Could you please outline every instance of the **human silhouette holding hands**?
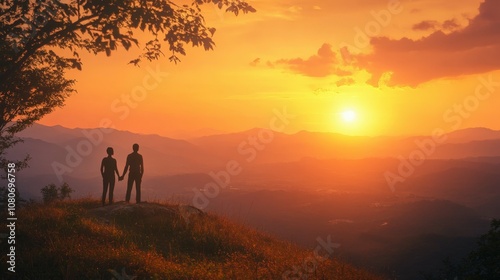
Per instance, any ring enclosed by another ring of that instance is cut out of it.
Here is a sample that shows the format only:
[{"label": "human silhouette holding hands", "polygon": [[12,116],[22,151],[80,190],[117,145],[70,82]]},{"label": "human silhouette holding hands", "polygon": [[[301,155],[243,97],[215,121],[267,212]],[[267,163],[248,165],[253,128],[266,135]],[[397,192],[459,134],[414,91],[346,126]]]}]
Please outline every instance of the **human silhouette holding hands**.
[{"label": "human silhouette holding hands", "polygon": [[136,203],[141,203],[141,184],[142,178],[144,171],[144,165],[142,155],[138,153],[139,148],[139,144],[133,144],[133,152],[127,156],[126,164],[122,176],[118,179],[122,181],[128,170],[129,173],[127,185],[127,189],[125,201],[129,204],[133,184],[135,181],[136,187]]},{"label": "human silhouette holding hands", "polygon": [[108,147],[106,151],[107,151],[108,156],[104,158],[101,163],[101,167],[100,169],[103,180],[102,206],[105,205],[106,195],[109,188],[109,204],[113,204],[113,196],[115,181],[115,172],[119,178],[119,173],[117,167],[117,161],[113,157],[114,151],[112,147]]}]

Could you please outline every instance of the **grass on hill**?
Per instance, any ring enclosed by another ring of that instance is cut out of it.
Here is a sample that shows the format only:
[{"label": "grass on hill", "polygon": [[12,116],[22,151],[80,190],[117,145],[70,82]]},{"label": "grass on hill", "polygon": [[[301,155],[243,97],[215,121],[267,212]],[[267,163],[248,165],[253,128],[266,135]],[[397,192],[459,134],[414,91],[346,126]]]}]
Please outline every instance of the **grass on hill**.
[{"label": "grass on hill", "polygon": [[[85,199],[49,204],[31,204],[18,210],[16,259],[16,274],[8,276],[17,279],[135,279],[170,279],[337,279],[347,280],[362,279],[382,279],[369,273],[333,259],[316,259],[313,254],[313,250],[302,249],[294,245],[212,214],[192,215],[186,220],[177,206],[173,205],[150,203],[100,207],[100,201]],[[1,256],[1,261],[5,266],[5,256]],[[111,211],[114,206],[117,211]]]}]

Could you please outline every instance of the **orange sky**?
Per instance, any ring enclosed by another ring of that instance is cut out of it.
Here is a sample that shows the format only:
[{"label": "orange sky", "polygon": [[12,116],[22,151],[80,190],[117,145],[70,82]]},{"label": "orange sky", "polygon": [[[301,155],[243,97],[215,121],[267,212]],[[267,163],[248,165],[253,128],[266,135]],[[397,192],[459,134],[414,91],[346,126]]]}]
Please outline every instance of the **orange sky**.
[{"label": "orange sky", "polygon": [[[167,58],[137,68],[126,63],[136,56],[138,50],[113,53],[111,57],[83,55],[84,70],[69,73],[77,80],[77,93],[68,99],[64,108],[57,110],[42,120],[42,124],[84,128],[97,127],[105,119],[118,129],[176,137],[184,137],[210,133],[215,131],[226,132],[240,131],[256,127],[268,127],[276,109],[294,116],[284,131],[290,133],[302,130],[335,132],[359,135],[385,135],[430,134],[436,128],[449,130],[479,126],[500,129],[500,123],[495,117],[498,110],[500,83],[500,0],[421,0],[409,1],[365,0],[361,1],[311,0],[248,1],[259,11],[255,14],[235,16],[231,14],[224,14],[210,6],[206,8],[207,24],[218,28],[214,38],[217,45],[214,51],[190,49],[179,65],[171,64]],[[341,115],[347,109],[356,112],[356,119],[350,122],[342,120]]]}]

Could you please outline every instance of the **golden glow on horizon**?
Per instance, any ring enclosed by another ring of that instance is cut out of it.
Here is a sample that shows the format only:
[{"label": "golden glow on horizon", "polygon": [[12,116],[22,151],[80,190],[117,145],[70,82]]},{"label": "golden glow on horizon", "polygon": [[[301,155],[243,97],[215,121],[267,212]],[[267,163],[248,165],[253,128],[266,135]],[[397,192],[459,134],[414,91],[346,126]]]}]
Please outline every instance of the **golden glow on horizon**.
[{"label": "golden glow on horizon", "polygon": [[[376,51],[369,46],[369,39],[364,39],[366,46],[355,46],[361,37],[356,31],[377,22],[369,11],[387,10],[387,1],[372,1],[362,5],[352,1],[320,1],[315,3],[321,10],[305,4],[297,8],[288,1],[273,1],[255,0],[256,14],[236,16],[206,6],[208,25],[218,28],[214,38],[217,44],[215,51],[188,48],[188,53],[176,66],[165,58],[135,67],[126,64],[143,49],[134,47],[130,52],[121,50],[108,57],[80,52],[84,65],[83,71],[72,71],[68,76],[77,80],[75,87],[78,91],[69,98],[63,107],[44,117],[41,124],[74,127],[95,128],[108,119],[116,129],[148,134],[157,134],[177,138],[187,135],[199,136],[198,131],[238,132],[257,127],[267,128],[274,117],[285,114],[294,116],[283,128],[285,133],[295,133],[302,130],[331,132],[352,135],[391,135],[428,134],[438,127],[448,132],[455,129],[479,126],[500,129],[499,121],[491,117],[497,110],[499,99],[494,94],[486,101],[480,103],[477,111],[466,112],[469,116],[462,119],[459,127],[442,116],[451,109],[453,120],[463,115],[455,111],[455,104],[461,105],[472,97],[479,83],[477,75],[465,75],[427,81],[415,87],[390,85],[384,80],[372,80],[374,74],[359,66],[344,65],[340,48],[343,42],[368,55]],[[416,39],[430,35],[435,29],[415,30],[413,26],[425,19],[432,19],[439,23],[466,13],[471,20],[479,13],[480,0],[461,0],[451,3],[436,0],[428,9],[429,4],[416,1],[405,2],[403,13],[392,16],[389,24],[380,27],[379,36],[398,40],[404,37]],[[379,45],[377,60],[381,71],[397,66],[398,73],[421,75],[419,60],[402,61],[398,64],[386,65],[382,62],[393,60],[391,52],[383,52],[383,45]],[[493,83],[500,79],[500,71],[481,74],[484,79]],[[332,13],[343,17],[342,24],[337,24]],[[464,27],[469,23],[459,21]]]}]

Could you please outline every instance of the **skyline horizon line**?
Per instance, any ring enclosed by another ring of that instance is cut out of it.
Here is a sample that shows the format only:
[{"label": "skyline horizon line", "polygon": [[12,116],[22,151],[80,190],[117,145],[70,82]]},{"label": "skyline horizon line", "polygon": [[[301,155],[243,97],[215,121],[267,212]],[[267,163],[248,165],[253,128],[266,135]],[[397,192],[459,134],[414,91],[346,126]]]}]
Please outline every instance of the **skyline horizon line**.
[{"label": "skyline horizon line", "polygon": [[[46,127],[59,127],[67,129],[85,130],[104,129],[111,129],[120,132],[126,132],[138,135],[149,136],[156,136],[173,139],[182,140],[201,138],[206,137],[226,135],[246,133],[257,130],[270,130],[276,133],[292,136],[302,133],[313,133],[330,134],[351,137],[363,137],[372,138],[387,137],[400,138],[409,137],[428,136],[433,134],[432,131],[427,134],[421,133],[395,134],[377,134],[373,135],[363,134],[353,134],[331,131],[307,130],[304,129],[291,132],[276,131],[269,128],[255,127],[241,130],[227,131],[211,128],[202,128],[193,130],[177,131],[168,134],[170,135],[151,132],[139,132],[131,130],[108,127],[85,127],[73,126],[73,127],[57,124],[52,125],[36,122],[32,125],[38,125]],[[445,135],[455,132],[478,129],[485,129],[492,132],[500,132],[500,129],[483,126],[470,126],[444,132]],[[204,130],[215,132],[213,133],[200,133],[197,136],[195,132]],[[183,134],[190,135],[189,137],[184,138],[178,137]],[[33,127],[31,125],[28,130]]]}]

